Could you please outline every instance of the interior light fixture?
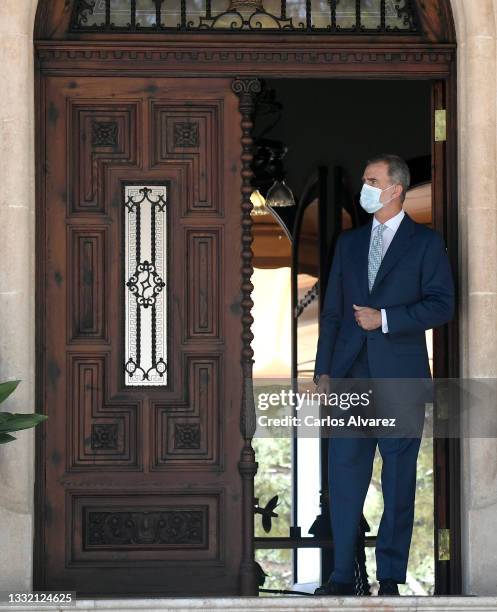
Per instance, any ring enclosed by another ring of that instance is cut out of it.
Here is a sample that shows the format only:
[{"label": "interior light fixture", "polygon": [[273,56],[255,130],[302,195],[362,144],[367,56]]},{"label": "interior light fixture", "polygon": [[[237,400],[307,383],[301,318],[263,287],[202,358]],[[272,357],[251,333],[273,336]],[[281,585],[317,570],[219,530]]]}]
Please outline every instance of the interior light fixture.
[{"label": "interior light fixture", "polygon": [[268,190],[265,204],[274,208],[277,207],[287,207],[296,205],[293,193],[289,186],[286,184],[284,179],[280,180],[275,180],[273,184]]},{"label": "interior light fixture", "polygon": [[270,214],[266,206],[266,201],[258,189],[255,189],[250,196],[250,200],[253,205],[253,208],[250,215],[265,215]]}]

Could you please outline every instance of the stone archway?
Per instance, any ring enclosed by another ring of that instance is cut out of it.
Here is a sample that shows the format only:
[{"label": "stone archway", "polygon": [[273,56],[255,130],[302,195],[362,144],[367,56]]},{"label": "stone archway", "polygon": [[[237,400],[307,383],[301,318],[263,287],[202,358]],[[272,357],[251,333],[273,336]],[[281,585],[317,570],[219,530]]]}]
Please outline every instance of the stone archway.
[{"label": "stone archway", "polygon": [[[452,0],[458,42],[459,158],[461,361],[461,374],[465,376],[497,377],[497,326],[490,324],[497,307],[497,252],[496,117],[495,101],[496,81],[496,30],[497,0],[479,0],[477,6],[464,0]],[[0,252],[4,265],[0,294],[0,379],[19,378],[24,382],[8,406],[11,411],[34,411],[34,374],[36,359],[34,348],[34,127],[32,38],[37,0],[28,0],[23,3],[7,0],[0,7],[2,66],[4,88],[1,102],[0,163],[3,172],[0,220],[3,233]],[[492,594],[494,579],[485,569],[497,563],[497,532],[494,519],[497,503],[497,476],[487,465],[497,465],[497,449],[493,440],[464,441],[462,445],[463,471],[463,575],[465,593],[479,595]],[[0,520],[3,546],[0,579],[1,589],[31,589],[33,522],[34,439],[32,430],[20,433],[18,443],[0,448]]]}]

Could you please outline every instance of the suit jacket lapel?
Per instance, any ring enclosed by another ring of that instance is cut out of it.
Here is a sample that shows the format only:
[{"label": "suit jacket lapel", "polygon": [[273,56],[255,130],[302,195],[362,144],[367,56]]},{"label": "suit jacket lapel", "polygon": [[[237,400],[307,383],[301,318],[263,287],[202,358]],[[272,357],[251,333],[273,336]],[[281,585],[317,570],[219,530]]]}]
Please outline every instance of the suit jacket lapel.
[{"label": "suit jacket lapel", "polygon": [[371,217],[368,223],[367,223],[360,228],[361,234],[358,241],[357,248],[357,272],[361,289],[363,294],[364,304],[366,304],[369,296],[368,266],[369,250],[373,218]]},{"label": "suit jacket lapel", "polygon": [[384,257],[383,258],[372,288],[371,293],[373,293],[379,284],[392,268],[396,265],[410,245],[410,238],[415,230],[415,225],[407,214],[405,214]]}]

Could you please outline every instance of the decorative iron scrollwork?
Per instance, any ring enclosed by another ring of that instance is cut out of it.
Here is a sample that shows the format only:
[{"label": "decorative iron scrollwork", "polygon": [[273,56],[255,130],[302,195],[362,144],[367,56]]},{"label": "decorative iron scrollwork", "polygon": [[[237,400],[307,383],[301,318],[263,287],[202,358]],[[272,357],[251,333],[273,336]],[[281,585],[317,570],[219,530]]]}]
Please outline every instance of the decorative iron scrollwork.
[{"label": "decorative iron scrollwork", "polygon": [[95,5],[97,0],[78,0],[75,4],[73,20],[72,29],[82,29],[88,24],[91,17],[94,13]]},{"label": "decorative iron scrollwork", "polygon": [[155,0],[146,7],[135,0],[76,0],[71,21],[71,32],[95,31],[116,32],[234,32],[247,31],[252,32],[311,33],[338,34],[342,33],[369,34],[413,33],[418,31],[417,20],[412,0],[321,0],[314,2],[307,0],[229,0],[213,3],[209,0]]},{"label": "decorative iron scrollwork", "polygon": [[395,11],[396,9],[398,19],[402,21],[402,26],[410,30],[415,27],[414,20],[414,9],[412,4],[412,0],[405,0],[403,3],[398,1],[395,4]]},{"label": "decorative iron scrollwork", "polygon": [[124,371],[127,385],[166,385],[167,363],[167,310],[166,280],[167,268],[167,247],[166,243],[167,229],[167,189],[165,185],[151,186],[127,185],[124,190],[125,226],[125,356]]},{"label": "decorative iron scrollwork", "polygon": [[317,281],[306,293],[299,301],[295,307],[295,311],[294,316],[299,317],[310,304],[319,298],[319,281]]},{"label": "decorative iron scrollwork", "polygon": [[154,265],[147,260],[137,265],[136,272],[130,278],[126,284],[130,290],[136,297],[138,304],[146,308],[155,304],[157,295],[161,292],[165,284],[159,275]]},{"label": "decorative iron scrollwork", "polygon": [[259,499],[255,497],[254,504],[254,514],[260,514],[263,528],[266,533],[270,533],[272,526],[272,518],[277,518],[278,514],[274,512],[278,504],[279,495],[274,495],[268,502],[265,507],[259,506]]}]

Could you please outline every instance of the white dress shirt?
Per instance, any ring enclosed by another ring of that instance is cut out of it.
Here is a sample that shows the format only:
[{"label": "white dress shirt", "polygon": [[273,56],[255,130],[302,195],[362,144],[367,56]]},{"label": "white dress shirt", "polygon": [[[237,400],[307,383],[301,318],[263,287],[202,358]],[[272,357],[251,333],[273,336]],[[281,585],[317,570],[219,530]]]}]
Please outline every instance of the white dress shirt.
[{"label": "white dress shirt", "polygon": [[[382,260],[389,247],[401,222],[405,215],[403,208],[399,213],[384,223],[386,227],[383,233]],[[381,309],[382,327],[382,333],[388,333],[388,324],[385,309]],[[380,223],[374,216],[373,219],[371,234],[371,239],[372,241],[373,233]]]}]

